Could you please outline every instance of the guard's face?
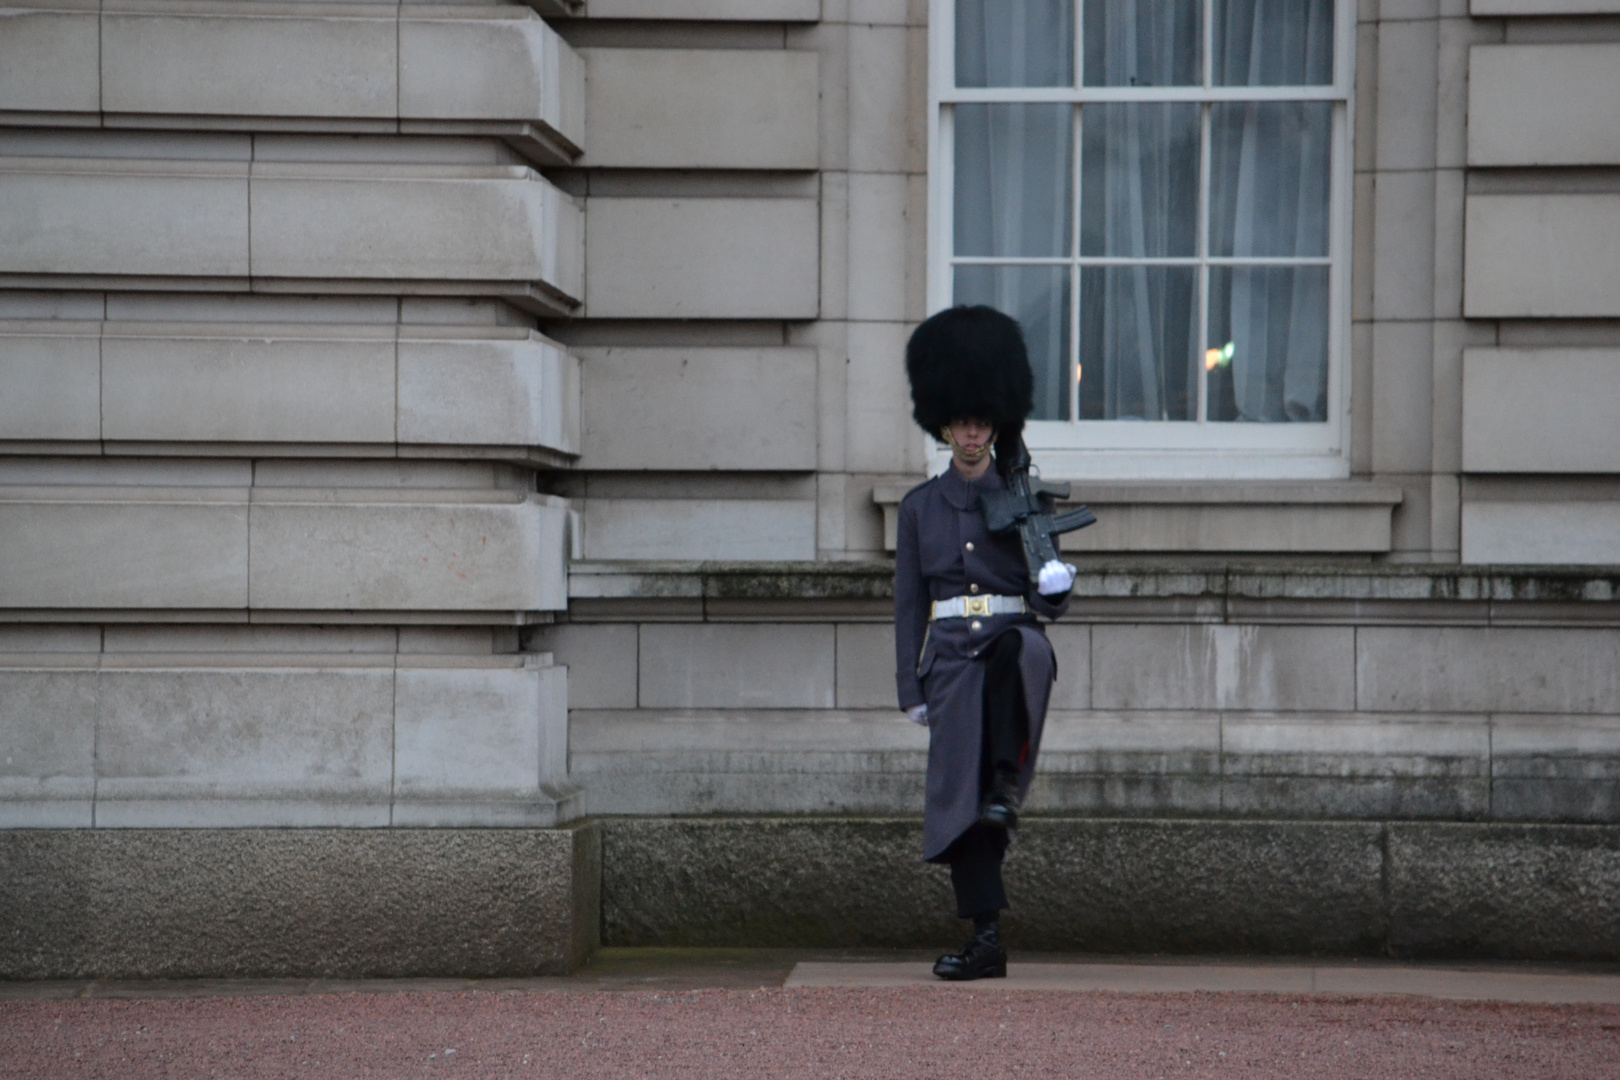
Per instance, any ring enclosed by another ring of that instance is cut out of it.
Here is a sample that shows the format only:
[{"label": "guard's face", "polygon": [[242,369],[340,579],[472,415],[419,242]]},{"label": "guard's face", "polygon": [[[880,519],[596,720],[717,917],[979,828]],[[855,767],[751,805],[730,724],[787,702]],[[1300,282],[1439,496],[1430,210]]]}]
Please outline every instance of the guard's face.
[{"label": "guard's face", "polygon": [[994,436],[994,429],[983,421],[971,419],[960,419],[952,422],[947,429],[949,440],[955,451],[967,460],[973,461],[983,457],[987,453]]}]

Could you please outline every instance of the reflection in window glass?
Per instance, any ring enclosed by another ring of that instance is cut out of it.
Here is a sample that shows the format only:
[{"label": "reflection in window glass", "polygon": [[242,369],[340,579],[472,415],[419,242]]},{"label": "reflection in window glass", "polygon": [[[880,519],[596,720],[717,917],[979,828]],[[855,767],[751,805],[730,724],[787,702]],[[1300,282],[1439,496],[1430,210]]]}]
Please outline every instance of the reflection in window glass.
[{"label": "reflection in window glass", "polygon": [[1332,105],[1327,102],[1231,102],[1212,105],[1210,224],[1210,254],[1219,257],[1320,257],[1328,254]]},{"label": "reflection in window glass", "polygon": [[1066,267],[1040,266],[967,266],[956,267],[953,303],[970,305],[987,304],[1014,317],[1021,324],[1035,377],[1035,406],[1033,420],[1069,419],[1069,383],[1066,370],[1069,351],[1069,272]]},{"label": "reflection in window glass", "polygon": [[1071,0],[956,0],[956,85],[962,87],[1073,86],[1073,29]]},{"label": "reflection in window glass", "polygon": [[1204,362],[1209,374],[1208,418],[1213,421],[1325,421],[1328,365],[1329,272],[1327,266],[1286,267],[1211,267],[1210,272],[1209,347]]},{"label": "reflection in window glass", "polygon": [[999,257],[1055,257],[1069,254],[1072,193],[1072,107],[1064,104],[964,104],[956,107],[955,156],[954,244],[957,255]]},{"label": "reflection in window glass", "polygon": [[1081,282],[1079,399],[1081,419],[1195,420],[1197,415],[1195,267],[1112,266],[1083,268]]},{"label": "reflection in window glass", "polygon": [[1200,107],[1196,104],[1120,104],[1086,105],[1082,111],[1082,222],[1081,255],[1088,256],[1162,257],[1196,255],[1198,201]]},{"label": "reflection in window glass", "polygon": [[1333,83],[1334,21],[1333,0],[1214,0],[1213,85],[1222,86],[1324,85]]},{"label": "reflection in window glass", "polygon": [[1202,31],[1202,0],[1084,0],[1084,83],[1088,86],[1149,86],[1194,85],[1201,83]]}]

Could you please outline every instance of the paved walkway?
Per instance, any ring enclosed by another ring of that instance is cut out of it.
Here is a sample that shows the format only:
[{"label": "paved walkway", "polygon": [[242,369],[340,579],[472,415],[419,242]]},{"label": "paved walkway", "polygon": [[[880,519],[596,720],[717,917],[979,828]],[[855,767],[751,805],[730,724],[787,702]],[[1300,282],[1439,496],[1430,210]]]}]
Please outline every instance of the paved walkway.
[{"label": "paved walkway", "polygon": [[[1408,995],[1455,1000],[1514,1002],[1620,1004],[1620,974],[1593,974],[1570,971],[1507,969],[1484,966],[1449,968],[1433,965],[1369,964],[1113,963],[1013,962],[1005,979],[982,980],[972,984],[976,989],[1010,991],[1027,990],[1147,993],[1226,992],[1365,996]],[[929,962],[846,962],[808,961],[797,964],[785,982],[786,987],[838,987],[857,988],[929,986],[945,989],[967,985],[946,983],[932,976]]]},{"label": "paved walkway", "polygon": [[0,982],[0,1001],[295,996],[356,993],[549,992],[591,993],[604,991],[793,988],[967,987],[998,991],[1047,990],[1136,994],[1218,992],[1367,996],[1404,995],[1459,1000],[1562,1004],[1620,1004],[1620,965],[1591,965],[1471,962],[1320,961],[1311,963],[1231,958],[1079,957],[1057,954],[1014,954],[1007,978],[954,985],[935,979],[930,972],[932,954],[912,951],[777,949],[644,948],[600,950],[581,971],[565,976],[523,978],[299,979]]},{"label": "paved walkway", "polygon": [[0,1080],[319,1077],[389,1080],[431,1076],[552,1080],[761,1080],[936,1080],[940,1077],[1144,1080],[1169,1078],[1451,1080],[1617,1080],[1620,1076],[1620,970],[1496,965],[1424,965],[1035,957],[1014,961],[1009,978],[954,985],[930,979],[925,955],[727,950],[609,950],[578,975],[548,979],[315,981],[281,980],[131,984],[79,982],[0,985]]}]

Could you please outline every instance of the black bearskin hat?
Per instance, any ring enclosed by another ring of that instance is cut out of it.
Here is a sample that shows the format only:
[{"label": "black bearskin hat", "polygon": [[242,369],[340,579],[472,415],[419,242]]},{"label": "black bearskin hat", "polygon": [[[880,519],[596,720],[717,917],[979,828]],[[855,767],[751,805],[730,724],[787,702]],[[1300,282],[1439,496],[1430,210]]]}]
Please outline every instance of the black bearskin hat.
[{"label": "black bearskin hat", "polygon": [[995,429],[997,455],[1002,458],[1002,448],[1015,445],[1028,415],[1033,411],[1033,375],[1020,326],[1015,320],[992,307],[982,306],[959,306],[936,313],[915,329],[906,348],[906,366],[911,388],[914,419],[923,430],[942,441],[942,431],[954,420],[975,419],[987,422]]}]

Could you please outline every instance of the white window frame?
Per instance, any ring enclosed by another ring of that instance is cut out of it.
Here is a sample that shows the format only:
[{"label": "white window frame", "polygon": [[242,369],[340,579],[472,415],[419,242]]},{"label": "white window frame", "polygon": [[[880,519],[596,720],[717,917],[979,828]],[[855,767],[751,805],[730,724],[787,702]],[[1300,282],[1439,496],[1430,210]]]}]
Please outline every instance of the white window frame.
[{"label": "white window frame", "polygon": [[[1211,85],[1214,0],[1203,0],[1203,86],[959,88],[955,87],[955,0],[930,0],[927,301],[930,313],[952,306],[954,264],[1043,264],[1070,267],[1070,416],[1079,392],[1072,370],[1079,347],[1079,267],[1090,265],[1212,265],[1317,264],[1329,267],[1329,305],[1327,414],[1324,422],[1259,424],[1206,420],[1207,376],[1200,379],[1197,421],[1038,420],[1027,423],[1025,438],[1035,459],[1049,476],[1104,479],[1329,479],[1349,476],[1351,315],[1350,276],[1356,14],[1355,0],[1335,0],[1334,84],[1308,87],[1219,87]],[[1058,257],[1049,259],[953,257],[954,105],[962,103],[1047,103],[1268,101],[1332,101],[1329,250],[1326,259],[1220,259],[1207,256],[1210,112],[1203,109],[1198,254],[1187,258]],[[1198,356],[1208,348],[1207,286],[1200,272]],[[1082,77],[1083,2],[1071,0],[1075,7],[1075,80]],[[949,462],[949,450],[927,439],[930,472],[937,473]]]}]

